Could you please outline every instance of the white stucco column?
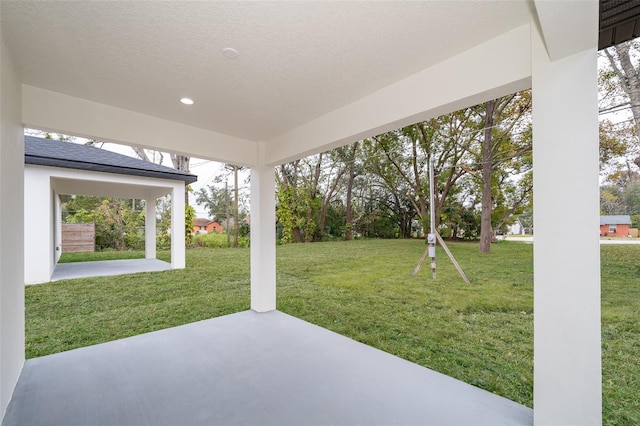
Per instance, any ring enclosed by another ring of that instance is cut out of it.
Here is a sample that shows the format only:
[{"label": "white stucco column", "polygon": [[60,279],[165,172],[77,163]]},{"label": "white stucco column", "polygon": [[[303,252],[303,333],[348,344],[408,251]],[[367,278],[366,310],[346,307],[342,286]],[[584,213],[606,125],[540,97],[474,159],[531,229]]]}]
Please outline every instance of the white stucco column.
[{"label": "white stucco column", "polygon": [[45,166],[26,166],[24,174],[24,186],[31,189],[24,196],[24,217],[25,223],[23,236],[24,240],[24,281],[28,284],[48,282],[55,267],[54,236],[54,227],[57,217],[54,213],[56,202],[49,175]]},{"label": "white stucco column", "polygon": [[21,122],[21,98],[20,81],[13,67],[12,59],[4,44],[0,20],[0,420],[3,417],[24,362],[25,336],[24,313],[24,201],[23,175],[24,171],[24,137]]},{"label": "white stucco column", "polygon": [[62,252],[62,204],[61,199],[59,194],[54,191],[54,207],[53,205],[55,218],[53,223],[54,229],[54,242],[53,240],[54,248],[53,246],[54,254],[54,269],[57,264],[61,256]]},{"label": "white stucco column", "polygon": [[156,200],[151,197],[145,198],[145,258],[150,259],[156,259]]},{"label": "white stucco column", "polygon": [[[251,168],[251,182],[250,186],[251,194],[251,275],[251,309],[261,313],[276,309],[276,243],[275,226],[276,222],[275,209],[275,176],[273,167],[262,165]],[[261,141],[259,148],[263,155],[264,146]],[[262,154],[258,158],[265,158]]]},{"label": "white stucco column", "polygon": [[184,269],[186,264],[185,257],[185,219],[184,217],[185,211],[184,182],[177,182],[174,186],[171,195],[172,199],[171,230],[171,264],[173,269]]},{"label": "white stucco column", "polygon": [[[598,128],[596,47],[551,61],[539,32],[534,26],[532,33],[533,143],[534,173],[534,422],[538,425],[564,424],[585,425],[601,424],[601,372],[600,293]],[[597,22],[593,22],[593,31],[597,31]]]}]

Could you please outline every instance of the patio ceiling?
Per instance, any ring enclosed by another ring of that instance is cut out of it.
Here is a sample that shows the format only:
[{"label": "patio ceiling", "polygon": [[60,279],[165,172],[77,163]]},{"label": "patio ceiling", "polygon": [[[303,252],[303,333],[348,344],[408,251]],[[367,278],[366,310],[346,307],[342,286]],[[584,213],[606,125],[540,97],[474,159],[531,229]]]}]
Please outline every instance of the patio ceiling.
[{"label": "patio ceiling", "polygon": [[[293,129],[501,34],[530,22],[534,7],[530,1],[518,1],[412,2],[42,2],[5,1],[1,3],[4,38],[24,84],[252,141],[268,141]],[[236,48],[239,55],[235,60],[224,57],[223,48]],[[189,106],[179,104],[179,98],[192,97],[196,104]]]}]

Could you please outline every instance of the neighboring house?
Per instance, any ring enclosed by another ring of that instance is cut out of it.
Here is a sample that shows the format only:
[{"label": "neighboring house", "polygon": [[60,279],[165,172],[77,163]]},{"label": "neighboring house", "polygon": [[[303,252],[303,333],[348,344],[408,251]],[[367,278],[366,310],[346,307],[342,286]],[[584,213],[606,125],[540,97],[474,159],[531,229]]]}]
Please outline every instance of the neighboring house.
[{"label": "neighboring house", "polygon": [[24,236],[24,281],[28,284],[49,282],[62,251],[62,219],[60,195],[81,195],[105,197],[145,199],[147,206],[145,228],[155,232],[145,232],[145,258],[156,258],[156,218],[155,207],[157,198],[170,194],[172,198],[172,207],[176,220],[172,220],[171,265],[173,269],[185,268],[185,250],[183,238],[173,238],[184,234],[176,230],[184,227],[184,185],[196,181],[197,177],[188,173],[95,147],[54,140],[25,136],[24,141],[24,221],[25,225]]},{"label": "neighboring house", "polygon": [[516,219],[516,221],[512,224],[508,226],[508,234],[515,235],[524,235],[525,233],[525,228],[522,224],[520,220],[521,219]]},{"label": "neighboring house", "polygon": [[223,228],[222,225],[215,221],[212,221],[206,218],[195,218],[194,221],[193,233],[198,234],[214,232],[222,232]]},{"label": "neighboring house", "polygon": [[606,216],[600,216],[600,236],[621,237],[626,237],[630,236],[631,220],[630,215],[610,215]]}]

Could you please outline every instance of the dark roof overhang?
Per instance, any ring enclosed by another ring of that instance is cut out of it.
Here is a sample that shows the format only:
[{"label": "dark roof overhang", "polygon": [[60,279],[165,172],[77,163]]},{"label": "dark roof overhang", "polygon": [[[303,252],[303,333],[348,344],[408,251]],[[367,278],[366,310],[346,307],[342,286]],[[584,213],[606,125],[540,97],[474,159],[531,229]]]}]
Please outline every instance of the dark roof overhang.
[{"label": "dark roof overhang", "polygon": [[89,146],[54,140],[25,136],[25,164],[74,169],[145,177],[183,181],[188,184],[196,181],[198,176],[124,155]]},{"label": "dark roof overhang", "polygon": [[640,1],[636,0],[599,0],[599,28],[598,51],[606,48],[632,39],[640,36]]}]

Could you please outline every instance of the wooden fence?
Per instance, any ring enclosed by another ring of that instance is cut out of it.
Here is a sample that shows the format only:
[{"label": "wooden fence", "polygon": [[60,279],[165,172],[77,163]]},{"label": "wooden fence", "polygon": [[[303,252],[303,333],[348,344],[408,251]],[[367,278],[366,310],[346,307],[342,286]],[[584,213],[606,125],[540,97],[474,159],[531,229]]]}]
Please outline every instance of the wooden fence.
[{"label": "wooden fence", "polygon": [[95,223],[88,223],[86,224],[62,224],[62,253],[79,252],[95,252]]}]

